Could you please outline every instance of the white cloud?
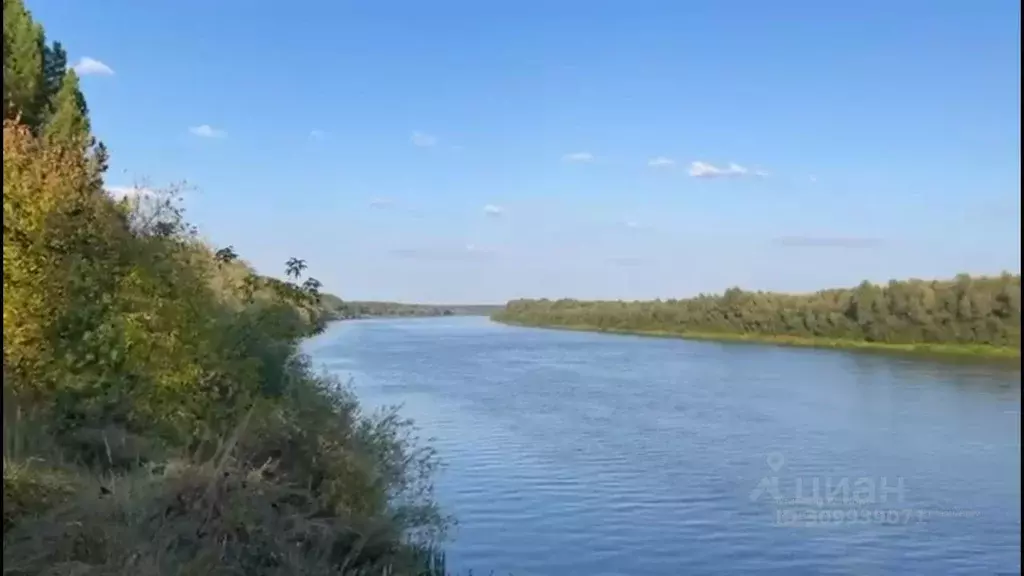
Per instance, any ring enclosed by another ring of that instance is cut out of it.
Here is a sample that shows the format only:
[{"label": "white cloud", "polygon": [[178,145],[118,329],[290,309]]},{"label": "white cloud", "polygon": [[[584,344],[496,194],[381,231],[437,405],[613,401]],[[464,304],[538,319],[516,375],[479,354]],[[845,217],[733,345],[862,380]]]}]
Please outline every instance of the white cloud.
[{"label": "white cloud", "polygon": [[672,159],[665,157],[661,156],[652,159],[648,162],[648,166],[653,167],[670,167],[675,165],[677,163]]},{"label": "white cloud", "polygon": [[817,176],[813,175],[809,175],[808,178],[809,182],[813,183],[817,183],[819,181],[818,180]]},{"label": "white cloud", "polygon": [[311,130],[309,135],[311,139],[316,140],[322,140],[327,137],[327,133],[321,130],[317,129]]},{"label": "white cloud", "polygon": [[495,256],[497,253],[496,249],[481,246],[471,243],[465,245],[465,252],[472,257],[474,256],[479,257]]},{"label": "white cloud", "polygon": [[105,186],[105,191],[113,198],[118,200],[126,198],[133,198],[151,196],[155,195],[155,191],[146,187],[136,186],[125,186]]},{"label": "white cloud", "polygon": [[736,177],[750,176],[761,177],[768,177],[767,171],[759,170],[752,170],[735,163],[730,163],[725,167],[718,167],[706,162],[700,161],[695,161],[690,164],[689,172],[690,176],[701,178]]},{"label": "white cloud", "polygon": [[570,153],[563,156],[563,161],[574,162],[590,162],[594,160],[593,154],[586,152],[576,152],[574,153]]},{"label": "white cloud", "polygon": [[491,204],[487,204],[483,209],[484,213],[490,216],[500,216],[505,212],[503,207]]},{"label": "white cloud", "polygon": [[617,223],[620,231],[625,230],[625,234],[635,234],[643,232],[649,232],[655,230],[654,226],[649,223],[636,220],[625,220]]},{"label": "white cloud", "polygon": [[371,207],[378,208],[387,208],[392,207],[396,204],[391,198],[385,198],[378,197],[376,198],[372,198],[369,203]]},{"label": "white cloud", "polygon": [[419,131],[413,131],[410,137],[410,141],[414,146],[421,147],[432,147],[437,146],[438,140],[435,136]]},{"label": "white cloud", "polygon": [[225,138],[228,134],[223,130],[214,128],[207,124],[191,127],[188,130],[194,135],[206,138]]},{"label": "white cloud", "polygon": [[114,75],[114,71],[106,64],[98,60],[88,57],[81,57],[78,62],[70,67],[79,75],[84,76],[90,75],[109,76]]}]

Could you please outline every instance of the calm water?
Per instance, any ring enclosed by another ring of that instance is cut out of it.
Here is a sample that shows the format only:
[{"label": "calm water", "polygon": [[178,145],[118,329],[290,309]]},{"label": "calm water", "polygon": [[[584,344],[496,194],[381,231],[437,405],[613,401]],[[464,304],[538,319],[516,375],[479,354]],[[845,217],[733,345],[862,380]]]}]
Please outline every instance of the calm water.
[{"label": "calm water", "polygon": [[371,405],[402,404],[439,449],[447,466],[438,481],[441,501],[460,520],[449,552],[454,570],[519,575],[620,575],[743,574],[944,575],[1019,574],[1021,516],[1019,427],[1020,371],[980,366],[960,366],[861,354],[554,331],[503,326],[481,318],[355,321],[339,324],[309,344],[309,353],[328,369],[351,380],[364,402]]}]

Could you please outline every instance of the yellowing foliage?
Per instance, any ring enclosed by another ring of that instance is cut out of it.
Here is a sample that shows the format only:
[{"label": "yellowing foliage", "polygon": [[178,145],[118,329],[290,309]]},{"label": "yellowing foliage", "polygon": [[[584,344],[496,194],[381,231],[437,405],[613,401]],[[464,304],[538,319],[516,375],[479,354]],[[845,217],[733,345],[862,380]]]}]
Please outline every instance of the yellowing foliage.
[{"label": "yellowing foliage", "polygon": [[85,99],[58,43],[50,45],[20,0],[4,0],[4,273],[3,277],[4,457],[4,573],[201,574],[381,574],[424,573],[424,544],[430,544],[445,528],[432,500],[433,453],[414,445],[406,422],[389,415],[368,417],[339,382],[316,375],[297,349],[300,341],[323,327],[324,312],[316,279],[302,279],[307,263],[294,257],[285,264],[286,280],[259,276],[228,247],[217,250],[203,244],[185,220],[174,193],[144,193],[116,202],[102,189],[106,150],[91,136]]},{"label": "yellowing foliage", "polygon": [[109,305],[119,267],[119,247],[126,237],[122,218],[101,191],[88,185],[90,177],[86,159],[78,152],[47,144],[33,136],[26,127],[4,121],[4,337],[4,366],[19,385],[52,391],[63,371],[78,372],[81,361],[93,361],[98,350],[95,346],[104,325],[95,321],[90,331],[76,334],[76,329],[99,317]]}]

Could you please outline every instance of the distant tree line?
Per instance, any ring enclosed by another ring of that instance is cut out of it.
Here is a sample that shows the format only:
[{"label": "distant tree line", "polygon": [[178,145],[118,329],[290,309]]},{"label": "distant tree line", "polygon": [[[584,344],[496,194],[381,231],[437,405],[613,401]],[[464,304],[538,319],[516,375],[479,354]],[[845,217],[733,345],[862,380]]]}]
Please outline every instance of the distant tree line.
[{"label": "distant tree line", "polygon": [[447,305],[411,304],[381,301],[346,301],[332,294],[323,294],[321,301],[324,311],[330,319],[335,320],[382,317],[428,317],[462,315],[488,315],[502,307],[498,306],[476,305]]},{"label": "distant tree line", "polygon": [[700,295],[694,298],[628,302],[623,301],[533,300],[513,300],[493,317],[499,320],[531,325],[624,330],[711,334],[743,334],[853,340],[899,344],[933,343],[938,344],[977,344],[1019,348],[1021,327],[1020,305],[1021,293],[1021,276],[1005,273],[997,277],[973,277],[963,274],[950,281],[894,280],[883,286],[865,281],[855,288],[822,290],[811,294],[793,294],[746,291],[733,287],[719,295]]}]

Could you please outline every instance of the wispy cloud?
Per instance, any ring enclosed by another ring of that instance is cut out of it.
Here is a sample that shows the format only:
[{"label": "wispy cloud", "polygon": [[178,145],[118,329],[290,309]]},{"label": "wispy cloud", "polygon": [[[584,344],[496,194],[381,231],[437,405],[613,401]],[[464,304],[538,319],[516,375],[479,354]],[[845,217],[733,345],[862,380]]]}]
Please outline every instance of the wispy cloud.
[{"label": "wispy cloud", "polygon": [[147,187],[139,186],[116,185],[114,186],[105,186],[104,189],[111,197],[118,200],[128,198],[149,197],[155,195],[155,191]]},{"label": "wispy cloud", "polygon": [[488,255],[495,254],[495,250],[477,245],[473,243],[467,243],[464,250],[468,253],[478,255]]},{"label": "wispy cloud", "polygon": [[818,247],[831,248],[865,248],[877,246],[882,244],[882,240],[877,238],[857,237],[826,237],[804,236],[787,236],[774,239],[773,243],[780,246],[797,248],[802,247],[814,248]]},{"label": "wispy cloud", "polygon": [[99,60],[88,57],[81,57],[71,68],[80,76],[94,75],[101,76],[110,76],[114,75],[114,71],[111,67]]},{"label": "wispy cloud", "polygon": [[725,167],[719,167],[703,161],[695,161],[691,163],[689,170],[689,175],[693,177],[702,178],[741,177],[747,176],[762,177],[768,177],[767,171],[751,169],[735,163],[730,163]]},{"label": "wispy cloud", "polygon": [[563,161],[570,162],[574,162],[583,163],[590,162],[594,160],[594,155],[589,152],[575,152],[573,153],[569,153],[563,156]]},{"label": "wispy cloud", "polygon": [[663,156],[659,156],[648,161],[648,166],[652,167],[661,168],[670,167],[675,165],[676,163],[674,160]]},{"label": "wispy cloud", "polygon": [[388,251],[391,256],[404,259],[438,261],[479,261],[488,259],[498,254],[493,250],[482,248],[473,244],[468,244],[461,248],[399,248]]},{"label": "wispy cloud", "polygon": [[656,231],[656,226],[644,221],[632,219],[627,219],[609,223],[611,227],[607,230],[612,233],[623,234],[630,236],[638,235],[642,233],[644,234]]},{"label": "wispy cloud", "polygon": [[314,129],[310,131],[309,137],[314,140],[324,140],[327,136],[327,134],[324,130]]},{"label": "wispy cloud", "polygon": [[813,175],[809,175],[808,177],[808,181],[812,183],[816,183],[819,181],[818,180],[817,176]]},{"label": "wispy cloud", "polygon": [[497,205],[489,204],[483,207],[483,211],[486,215],[494,217],[500,216],[505,213],[505,209]]},{"label": "wispy cloud", "polygon": [[432,135],[419,131],[413,131],[410,137],[410,141],[414,146],[421,147],[432,147],[436,146],[438,142],[438,138]]},{"label": "wispy cloud", "polygon": [[393,199],[380,197],[375,197],[377,198],[373,198],[369,201],[369,205],[374,208],[382,209],[395,207],[395,202]]},{"label": "wispy cloud", "polygon": [[612,257],[608,259],[609,262],[617,266],[624,267],[636,267],[641,265],[645,262],[643,258],[631,256],[621,256],[619,257]]},{"label": "wispy cloud", "polygon": [[423,249],[411,248],[398,248],[389,250],[389,254],[393,256],[412,259],[425,257],[430,252]]},{"label": "wispy cloud", "polygon": [[390,213],[399,214],[415,218],[419,218],[423,217],[423,213],[421,209],[407,204],[400,200],[388,197],[374,197],[369,199],[368,204],[372,209]]},{"label": "wispy cloud", "polygon": [[201,124],[203,125],[194,126],[189,128],[189,132],[196,136],[206,138],[225,138],[228,134],[223,130],[217,129],[207,124]]}]

